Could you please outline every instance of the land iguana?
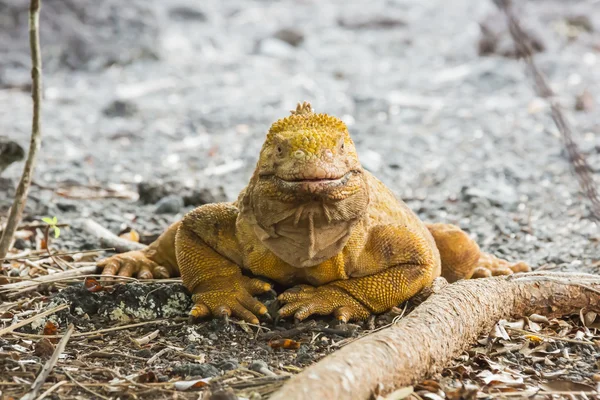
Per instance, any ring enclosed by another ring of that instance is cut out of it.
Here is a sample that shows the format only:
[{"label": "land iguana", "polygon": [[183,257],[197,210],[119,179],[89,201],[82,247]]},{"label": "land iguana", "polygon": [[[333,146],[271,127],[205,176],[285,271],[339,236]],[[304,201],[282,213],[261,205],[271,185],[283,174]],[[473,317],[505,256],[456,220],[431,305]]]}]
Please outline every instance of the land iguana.
[{"label": "land iguana", "polygon": [[267,308],[253,296],[272,290],[271,285],[259,278],[265,277],[289,289],[277,297],[284,305],[278,310],[279,316],[302,320],[314,314],[333,315],[342,322],[364,319],[373,313],[382,313],[412,297],[441,275],[451,282],[466,278],[509,274],[530,269],[524,262],[511,263],[480,251],[478,246],[461,228],[448,224],[425,224],[381,182],[361,166],[355,147],[345,124],[333,116],[314,113],[307,102],[271,126],[261,150],[257,165],[248,185],[234,202],[201,205],[172,225],[154,242],[145,249],[112,256],[98,263],[104,274],[143,278],[165,278],[180,275],[194,302],[190,315],[195,318],[232,315],[251,323],[258,323],[257,316],[267,315]]}]

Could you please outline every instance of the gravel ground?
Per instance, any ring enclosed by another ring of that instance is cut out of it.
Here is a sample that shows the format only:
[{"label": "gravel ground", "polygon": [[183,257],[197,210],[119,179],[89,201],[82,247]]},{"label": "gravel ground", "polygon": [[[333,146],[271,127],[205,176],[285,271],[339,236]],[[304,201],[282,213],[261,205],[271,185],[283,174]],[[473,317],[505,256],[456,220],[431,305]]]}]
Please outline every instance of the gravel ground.
[{"label": "gravel ground", "polygon": [[[542,100],[536,99],[521,62],[510,57],[510,46],[492,2],[469,0],[391,1],[354,2],[301,0],[165,1],[131,2],[125,13],[114,12],[119,2],[106,0],[98,13],[92,1],[60,3],[48,0],[41,17],[46,66],[43,118],[43,145],[27,210],[28,221],[51,215],[66,224],[79,217],[90,217],[116,233],[131,228],[150,238],[195,206],[214,200],[234,199],[251,174],[268,126],[301,101],[310,101],[316,110],[341,117],[348,124],[365,167],[375,173],[427,221],[456,223],[475,237],[484,249],[513,260],[526,260],[535,268],[598,272],[600,265],[600,235],[572,173],[556,129]],[[523,19],[546,49],[536,56],[574,125],[577,141],[591,164],[596,180],[600,177],[600,18],[599,1],[567,1],[533,0],[524,4]],[[0,133],[27,147],[31,121],[25,20],[14,1],[2,0],[0,6],[0,46],[11,50],[0,59]],[[74,250],[100,247],[96,240],[73,228],[64,230],[55,245]],[[4,172],[0,184],[0,214],[9,208],[12,189],[23,165],[19,162]],[[480,55],[481,23],[499,30],[492,54]]]}]

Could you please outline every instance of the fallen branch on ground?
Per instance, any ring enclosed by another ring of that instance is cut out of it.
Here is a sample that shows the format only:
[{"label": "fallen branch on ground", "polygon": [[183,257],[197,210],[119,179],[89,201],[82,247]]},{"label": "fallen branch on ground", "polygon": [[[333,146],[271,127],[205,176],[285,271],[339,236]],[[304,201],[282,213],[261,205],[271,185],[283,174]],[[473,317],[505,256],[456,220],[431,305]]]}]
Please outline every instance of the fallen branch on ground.
[{"label": "fallen branch on ground", "polygon": [[11,208],[6,226],[0,238],[0,259],[5,258],[11,244],[16,229],[20,222],[27,198],[29,188],[31,184],[34,169],[37,155],[41,144],[41,128],[40,115],[42,95],[42,65],[39,38],[39,20],[40,0],[31,0],[29,15],[29,31],[31,52],[32,68],[31,72],[32,78],[32,88],[33,110],[32,131],[29,151],[19,185],[17,187],[14,201]]},{"label": "fallen branch on ground", "polygon": [[139,243],[120,238],[94,221],[87,219],[79,219],[74,225],[79,227],[89,234],[95,236],[100,240],[101,246],[114,248],[119,253],[130,251],[143,249],[145,246]]},{"label": "fallen branch on ground", "polygon": [[554,317],[577,313],[583,308],[590,311],[600,311],[600,276],[571,273],[541,273],[534,272],[501,277],[460,281],[433,291],[432,295],[409,315],[390,327],[358,340],[331,355],[294,377],[273,396],[270,400],[321,399],[369,399],[376,390],[381,394],[389,393],[396,388],[413,385],[444,367],[477,339],[480,335],[490,331],[500,319],[538,314]]}]

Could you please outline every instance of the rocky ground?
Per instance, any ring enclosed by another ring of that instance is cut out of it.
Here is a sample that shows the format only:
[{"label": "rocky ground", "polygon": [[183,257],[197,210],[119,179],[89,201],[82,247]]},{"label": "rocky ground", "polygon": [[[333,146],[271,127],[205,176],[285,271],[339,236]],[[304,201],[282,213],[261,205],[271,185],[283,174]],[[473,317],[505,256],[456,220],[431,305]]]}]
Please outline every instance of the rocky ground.
[{"label": "rocky ground", "polygon": [[[599,272],[600,235],[569,165],[557,131],[542,100],[535,97],[522,63],[511,56],[515,54],[491,1],[401,1],[345,2],[234,0],[128,2],[46,1],[41,18],[45,68],[42,150],[28,204],[26,222],[38,222],[43,217],[56,216],[60,223],[70,224],[78,218],[91,218],[116,233],[134,229],[146,242],[193,207],[206,202],[234,199],[250,176],[269,123],[285,115],[299,101],[310,101],[317,111],[338,115],[348,124],[365,167],[375,173],[427,221],[454,222],[474,236],[484,249],[513,260],[524,259],[535,268]],[[105,383],[147,368],[155,375],[140,385],[189,376],[209,377],[207,373],[172,370],[180,365],[204,365],[188,355],[204,358],[220,374],[238,367],[220,368],[218,364],[231,359],[248,368],[254,359],[266,361],[273,371],[294,373],[335,348],[347,333],[308,330],[301,334],[301,351],[273,349],[253,330],[250,334],[232,322],[233,330],[216,334],[225,328],[212,322],[193,327],[174,321],[111,333],[124,359],[93,358],[93,364],[105,373],[87,371],[77,379]],[[600,174],[600,94],[600,9],[598,1],[530,0],[519,13],[543,50],[535,58],[555,89],[576,130],[576,139],[589,161],[597,179]],[[0,1],[0,48],[10,49],[0,60],[0,133],[27,148],[32,116],[29,89],[26,7],[14,0]],[[65,227],[51,245],[69,252],[101,248],[97,239],[74,227]],[[0,215],[6,215],[22,162],[6,169],[0,179]],[[92,331],[113,323],[136,322],[142,315],[115,322],[96,311],[88,313],[92,326],[76,320],[80,329]],[[149,347],[123,350],[130,338],[156,330],[161,334]],[[40,249],[40,234],[21,233],[16,252]],[[29,264],[3,263],[3,274],[24,278],[35,272]],[[1,306],[5,324],[24,318],[10,301]],[[31,381],[39,361],[20,364],[24,375],[12,382]],[[575,377],[569,381],[589,383],[599,366]],[[580,321],[561,321],[573,327],[565,336],[587,329]],[[178,349],[151,363],[149,358],[171,345]],[[84,352],[110,352],[89,348],[66,354],[77,361]],[[22,346],[29,355],[27,344],[6,340],[0,346]],[[587,365],[597,347],[588,355],[573,349]],[[373,323],[385,326],[394,316],[388,314]],[[479,377],[476,393],[490,393]],[[67,396],[84,393],[71,386]],[[17,385],[7,394],[14,395],[24,388]],[[318,329],[328,327],[326,320],[318,321]],[[121,377],[107,372],[115,367]],[[7,360],[3,367],[15,369]]]}]

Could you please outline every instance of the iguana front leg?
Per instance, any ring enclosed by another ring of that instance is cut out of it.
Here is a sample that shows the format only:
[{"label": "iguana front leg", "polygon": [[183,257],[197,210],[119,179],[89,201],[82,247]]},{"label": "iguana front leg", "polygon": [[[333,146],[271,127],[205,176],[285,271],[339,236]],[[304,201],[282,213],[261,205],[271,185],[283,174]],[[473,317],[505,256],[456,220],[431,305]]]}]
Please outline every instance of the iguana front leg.
[{"label": "iguana front leg", "polygon": [[220,203],[204,205],[189,213],[183,218],[175,239],[175,251],[184,286],[191,292],[194,303],[190,315],[197,318],[212,316],[233,315],[255,324],[259,322],[256,316],[268,313],[266,307],[252,296],[271,290],[271,285],[260,280],[243,276],[239,265],[242,265],[241,252],[235,233],[235,226],[238,210],[233,204]]},{"label": "iguana front leg", "polygon": [[115,275],[126,277],[130,277],[134,276],[141,279],[166,278],[179,275],[175,253],[175,236],[181,222],[180,220],[170,226],[159,238],[147,247],[138,251],[132,251],[121,254],[114,255],[99,262],[98,267],[102,269],[102,275],[110,276]]},{"label": "iguana front leg", "polygon": [[[416,232],[405,226],[388,225],[374,228],[370,233],[367,241],[349,275],[358,277],[337,281],[318,287],[303,285],[290,289],[278,297],[285,305],[278,311],[281,317],[294,316],[297,320],[302,320],[313,314],[327,315],[332,314],[341,321],[366,319],[370,314],[384,312],[412,297],[439,275],[440,265],[439,256],[428,233]],[[349,253],[346,258],[352,258],[352,249],[344,249]]]}]

